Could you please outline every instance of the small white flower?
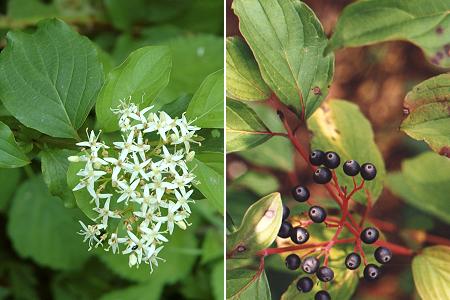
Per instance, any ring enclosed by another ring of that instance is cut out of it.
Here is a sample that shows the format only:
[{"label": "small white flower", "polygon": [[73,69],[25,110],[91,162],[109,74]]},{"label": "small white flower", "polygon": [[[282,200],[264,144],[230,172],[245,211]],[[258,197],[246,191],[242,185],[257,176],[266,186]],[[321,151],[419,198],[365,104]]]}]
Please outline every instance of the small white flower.
[{"label": "small white flower", "polygon": [[193,192],[193,190],[191,190],[186,193],[181,193],[176,190],[175,191],[175,195],[177,199],[176,205],[177,209],[177,211],[180,207],[187,211],[189,213],[191,213],[190,206],[189,208],[189,203],[194,203],[194,201],[189,199]]},{"label": "small white flower", "polygon": [[160,200],[167,189],[174,189],[176,186],[172,183],[164,180],[168,179],[161,176],[163,175],[160,174],[153,177],[153,181],[148,184],[149,188],[155,191],[157,199]]},{"label": "small white flower", "polygon": [[153,228],[148,228],[148,224],[149,222],[150,221],[146,220],[140,224],[140,231],[144,233],[143,235],[142,235],[147,244],[152,244],[155,240],[159,242],[168,242],[168,239],[163,236],[160,231],[160,229],[162,222],[159,222],[155,224]]},{"label": "small white flower", "polygon": [[139,132],[137,139],[137,142],[132,146],[131,150],[134,152],[140,153],[139,154],[141,158],[144,162],[146,159],[145,153],[151,149],[150,145],[144,143],[142,132]]},{"label": "small white flower", "polygon": [[160,222],[166,222],[167,224],[167,229],[171,235],[173,233],[174,225],[175,223],[183,220],[185,216],[182,216],[176,213],[177,211],[177,207],[175,203],[171,201],[169,201],[168,210],[168,212],[166,216],[162,217],[157,217],[156,219]]},{"label": "small white flower", "polygon": [[79,221],[82,227],[82,230],[81,230],[77,233],[83,236],[84,236],[83,242],[84,242],[88,241],[89,249],[90,250],[92,249],[92,245],[95,241],[95,243],[99,243],[101,241],[96,237],[101,235],[101,229],[104,229],[103,225],[99,224],[91,225],[86,226],[82,221]]},{"label": "small white flower", "polygon": [[158,247],[160,248],[155,249],[155,245],[153,244],[152,244],[149,249],[148,252],[149,254],[146,260],[148,261],[151,271],[152,274],[153,272],[153,265],[156,267],[158,267],[158,260],[160,260],[164,261],[164,259],[158,257],[159,252],[163,249],[163,246]]},{"label": "small white flower", "polygon": [[136,154],[137,153],[133,153],[133,163],[126,163],[124,164],[125,168],[131,175],[130,181],[132,181],[140,175],[146,180],[150,180],[146,172],[145,171],[146,166],[151,162],[151,159],[145,160],[147,161],[140,162]]},{"label": "small white flower", "polygon": [[136,199],[137,195],[136,191],[136,187],[138,186],[140,180],[138,179],[137,179],[129,185],[127,182],[123,181],[118,181],[119,190],[120,196],[117,200],[117,204],[123,201],[127,204],[130,199]]},{"label": "small white flower", "polygon": [[134,255],[137,255],[137,263],[140,264],[142,260],[144,244],[144,242],[137,237],[133,232],[129,231],[126,232],[133,243],[128,246],[127,249],[122,252],[124,254],[128,254],[132,252],[134,252],[130,255],[136,254]]},{"label": "small white flower", "polygon": [[91,151],[96,152],[100,149],[102,148],[106,149],[108,148],[105,144],[98,142],[98,139],[101,133],[100,133],[96,136],[94,131],[90,131],[92,132],[89,134],[86,132],[88,136],[88,141],[82,142],[77,143],[76,145],[82,147],[86,147],[91,149]]},{"label": "small white flower", "polygon": [[119,159],[123,161],[124,161],[129,152],[132,151],[134,135],[135,134],[134,131],[130,131],[126,140],[122,142],[116,142],[112,143],[114,144],[116,148],[121,150],[120,158]]},{"label": "small white flower", "polygon": [[94,208],[95,211],[99,214],[96,220],[100,218],[102,219],[102,225],[105,227],[103,228],[107,228],[108,224],[108,218],[120,218],[120,215],[115,212],[109,210],[110,200],[110,198],[107,198],[103,208]]},{"label": "small white flower", "polygon": [[107,157],[103,159],[108,162],[113,165],[114,165],[112,175],[112,180],[113,182],[117,182],[118,179],[118,175],[120,174],[120,172],[124,166],[124,163],[120,158],[118,159],[111,157]]}]

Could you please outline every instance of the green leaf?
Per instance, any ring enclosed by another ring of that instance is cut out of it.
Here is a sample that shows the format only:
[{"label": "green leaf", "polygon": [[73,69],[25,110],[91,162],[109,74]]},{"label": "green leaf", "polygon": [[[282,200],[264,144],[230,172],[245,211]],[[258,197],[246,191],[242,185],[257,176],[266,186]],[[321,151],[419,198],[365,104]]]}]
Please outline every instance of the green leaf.
[{"label": "green leaf", "polygon": [[14,168],[21,167],[30,163],[29,159],[23,152],[16,142],[13,134],[9,127],[2,122],[0,122],[0,168]]},{"label": "green leaf", "polygon": [[178,117],[182,116],[183,113],[186,112],[188,106],[191,100],[191,95],[184,95],[171,102],[166,104],[161,107],[160,111],[164,111],[172,117]]},{"label": "green leaf", "polygon": [[435,153],[431,152],[427,152],[411,159],[403,161],[401,172],[389,174],[387,182],[387,185],[392,192],[400,197],[409,204],[419,209],[427,212],[437,217],[443,221],[450,223],[450,207],[448,204],[448,195],[450,195],[450,186],[448,183],[450,180],[450,160]]},{"label": "green leaf", "polygon": [[64,200],[65,205],[72,207],[74,206],[75,200],[72,192],[69,188],[67,182],[67,173],[69,165],[68,157],[77,153],[78,152],[66,149],[44,149],[41,153],[41,164],[42,172],[44,180],[48,187],[49,191],[52,195],[57,196]]},{"label": "green leaf", "polygon": [[270,300],[271,296],[269,284],[264,270],[258,271],[247,269],[234,269],[236,270],[227,271],[226,290],[227,296],[226,294],[227,299],[234,300],[243,299],[247,299]]},{"label": "green leaf", "polygon": [[98,58],[95,46],[85,37],[79,35],[63,22],[57,19],[50,19],[38,23],[38,28],[34,33],[30,34],[22,32],[9,32],[7,36],[7,47],[0,53],[0,97],[7,110],[24,125],[54,137],[69,138],[78,138],[77,130],[81,127],[94,104],[103,80],[102,66]]},{"label": "green leaf", "polygon": [[223,173],[219,173],[212,168],[197,159],[192,160],[194,161],[188,163],[188,166],[192,171],[196,177],[196,181],[199,181],[193,185],[206,197],[206,198],[213,207],[223,215],[224,209],[224,180]]},{"label": "green leaf", "polygon": [[225,299],[224,298],[224,264],[223,260],[222,260],[217,263],[214,266],[212,270],[211,279],[211,285],[213,290],[214,298],[214,299],[219,300]]},{"label": "green leaf", "polygon": [[76,163],[70,163],[68,167],[67,174],[67,184],[69,188],[72,192],[75,198],[76,203],[78,207],[84,214],[92,220],[94,220],[98,215],[93,209],[95,208],[95,204],[92,200],[92,197],[86,189],[81,189],[76,191],[72,191],[79,182],[80,181],[80,177],[76,175],[79,171],[85,167],[85,162],[78,162]]},{"label": "green leaf", "polygon": [[266,142],[252,149],[240,152],[239,153],[244,159],[254,164],[288,172],[292,171],[294,167],[294,151],[291,143],[288,139],[279,136],[275,136]]},{"label": "green leaf", "polygon": [[254,111],[245,104],[240,102],[228,99],[226,103],[226,144],[228,153],[238,151],[240,151],[254,147],[268,140],[271,136],[267,127],[259,118]]},{"label": "green leaf", "polygon": [[223,68],[223,52],[224,46],[223,37],[204,34],[192,35],[175,38],[165,42],[170,48],[173,59],[173,69],[171,73],[170,82],[158,98],[164,102],[167,102],[186,94],[195,92],[204,80],[206,76],[218,70]]},{"label": "green leaf", "polygon": [[137,285],[133,285],[128,287],[110,292],[102,296],[99,300],[121,300],[125,299],[142,300],[156,300],[160,299],[164,286],[162,281],[157,278],[154,278],[148,282]]},{"label": "green leaf", "polygon": [[205,164],[213,169],[220,174],[224,174],[224,156],[223,152],[203,151],[201,152],[196,152],[196,158],[200,161],[205,163]]},{"label": "green leaf", "polygon": [[[347,270],[346,270],[339,273],[339,276],[335,276],[334,280],[332,282],[327,289],[332,299],[347,300],[352,299],[352,296],[356,289],[359,280],[356,272]],[[316,292],[322,289],[321,285],[315,285],[312,291],[307,294],[299,293],[299,292],[296,286],[298,279],[304,275],[302,275],[294,280],[289,286],[287,290],[283,294],[281,298],[283,300],[292,300],[296,299],[301,300],[314,300],[314,296]]]},{"label": "green leaf", "polygon": [[160,280],[168,284],[173,284],[189,275],[193,267],[196,260],[196,256],[183,252],[187,249],[197,248],[197,239],[194,234],[194,230],[198,220],[190,220],[195,217],[193,214],[189,221],[195,224],[184,231],[177,228],[169,239],[169,241],[160,252],[160,256],[167,261],[160,262],[158,267],[154,268],[154,272],[150,275],[150,268],[146,265],[139,268],[130,268],[128,264],[128,256],[124,255],[115,255],[110,252],[106,252],[102,251],[99,255],[100,259],[115,273],[121,277],[128,280],[138,282],[148,282],[154,280]]},{"label": "green leaf", "polygon": [[330,42],[330,47],[334,49],[367,45],[383,41],[400,40],[407,40],[421,47],[428,59],[435,64],[446,67],[450,66],[450,56],[449,49],[450,37],[449,33],[450,19],[449,11],[450,5],[449,1],[433,0],[428,1],[418,0],[367,0],[356,2],[346,7],[339,18]]},{"label": "green leaf", "polygon": [[228,37],[226,41],[226,63],[227,73],[226,71],[227,87],[226,91],[228,97],[237,100],[244,100],[248,101],[263,100],[269,98],[271,91],[262,78],[256,61],[248,45],[239,37]]},{"label": "green leaf", "polygon": [[192,98],[187,110],[186,114],[190,121],[195,119],[194,125],[204,128],[223,128],[224,122],[223,117],[224,113],[223,109],[224,105],[224,70],[222,69],[207,76]]},{"label": "green leaf", "polygon": [[279,193],[273,193],[262,198],[249,207],[244,216],[241,224],[237,231],[234,232],[227,237],[227,252],[230,256],[237,257],[248,257],[272,244],[276,237],[280,227],[282,219],[282,201]]},{"label": "green leaf", "polygon": [[324,56],[324,50],[327,44],[327,40],[319,21],[311,9],[302,2],[298,1],[272,0],[237,0],[232,3],[235,14],[239,17],[240,30],[252,50],[261,71],[263,79],[282,102],[308,117],[318,108],[327,94],[334,70],[334,57],[332,53]]},{"label": "green leaf", "polygon": [[131,97],[131,101],[137,104],[142,108],[151,104],[164,87],[168,84],[171,67],[171,58],[168,47],[163,46],[147,46],[139,49],[131,53],[128,57],[122,64],[111,71],[108,75],[106,81],[99,94],[96,105],[96,112],[99,124],[102,129],[107,132],[118,130],[118,117],[111,110],[119,105],[120,101]]},{"label": "green leaf", "polygon": [[444,246],[435,246],[426,248],[418,255],[413,259],[412,266],[413,277],[416,288],[419,294],[422,299],[450,299],[450,289],[448,283],[450,280],[450,247]]},{"label": "green leaf", "polygon": [[8,234],[17,253],[23,258],[31,258],[40,265],[55,269],[66,270],[80,268],[90,254],[87,250],[87,246],[83,244],[81,236],[77,235],[80,226],[76,219],[76,212],[65,208],[60,200],[49,193],[45,184],[41,177],[35,177],[23,183],[16,192],[9,214],[9,221],[7,225]]},{"label": "green leaf", "polygon": [[243,186],[249,189],[257,194],[261,196],[277,191],[279,187],[279,183],[276,177],[271,174],[267,173],[263,173],[251,171],[247,171],[241,176],[234,180],[232,184],[235,185]]},{"label": "green leaf", "polygon": [[223,258],[223,239],[219,239],[217,238],[220,234],[216,228],[210,228],[206,233],[202,246],[202,253],[201,264],[205,264],[212,261],[216,259]]},{"label": "green leaf", "polygon": [[428,143],[431,148],[436,152],[443,155],[450,156],[450,74],[442,74],[431,78],[415,86],[412,91],[408,93],[404,101],[404,109],[406,109],[408,114],[401,124],[401,129],[411,137],[418,140],[423,140]]},{"label": "green leaf", "polygon": [[[324,151],[335,151],[340,155],[342,163],[350,159],[358,161],[361,164],[368,162],[373,163],[377,169],[377,176],[374,180],[365,182],[365,186],[370,192],[373,203],[377,200],[381,193],[385,174],[385,168],[383,159],[379,150],[374,141],[374,135],[370,123],[355,104],[346,101],[333,99],[323,104],[308,121],[308,128],[313,132],[312,149],[320,149]],[[352,178],[344,174],[342,168],[338,168],[336,171],[340,186],[347,186],[350,191],[353,187]],[[364,190],[360,190],[352,197],[359,202],[364,203],[367,197]],[[357,184],[363,179],[359,176],[355,177]]]},{"label": "green leaf", "polygon": [[0,211],[6,211],[10,201],[16,190],[21,176],[21,169],[0,169],[0,182],[2,182],[2,193],[0,193]]}]

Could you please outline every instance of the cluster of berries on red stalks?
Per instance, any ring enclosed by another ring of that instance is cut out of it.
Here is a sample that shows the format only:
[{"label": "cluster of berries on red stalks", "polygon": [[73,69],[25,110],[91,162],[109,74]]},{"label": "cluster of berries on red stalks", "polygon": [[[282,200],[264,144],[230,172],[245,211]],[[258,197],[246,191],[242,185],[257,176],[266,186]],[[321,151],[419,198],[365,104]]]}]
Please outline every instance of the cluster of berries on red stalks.
[{"label": "cluster of berries on red stalks", "polygon": [[[305,293],[310,292],[313,288],[314,284],[313,280],[310,276],[315,274],[318,280],[324,282],[332,281],[334,277],[334,271],[325,263],[321,267],[321,262],[319,258],[311,255],[301,258],[296,254],[292,253],[285,258],[286,267],[291,270],[297,270],[299,267],[306,275],[300,278],[297,283],[297,288],[300,292]],[[332,170],[337,168],[340,164],[340,158],[338,154],[334,152],[324,152],[320,150],[313,150],[309,157],[311,165],[316,166],[313,176],[313,181],[318,184],[326,184],[331,181],[333,175]],[[283,220],[279,231],[278,236],[282,238],[289,238],[296,244],[304,244],[309,240],[310,235],[307,229],[301,226],[293,227],[288,220],[290,212],[289,208],[283,204]],[[366,181],[372,180],[376,177],[377,171],[375,166],[370,163],[365,163],[361,165],[356,160],[348,160],[342,166],[344,173],[349,176],[353,177],[359,175]],[[327,217],[327,212],[323,207],[314,205],[310,207],[308,213],[310,220],[314,223],[322,223],[326,221]],[[373,244],[379,239],[379,233],[377,229],[372,227],[368,227],[361,230],[359,238],[364,244]],[[310,197],[310,192],[307,187],[300,185],[292,188],[292,196],[298,202],[306,202]],[[392,257],[392,253],[388,248],[382,247],[378,247],[375,251],[374,256],[377,262],[384,264],[388,263]],[[357,270],[361,264],[361,256],[355,252],[348,254],[345,260],[345,265],[348,270]],[[380,275],[380,267],[374,264],[365,265],[363,274],[366,280],[376,280]],[[327,300],[331,299],[330,294],[325,290],[320,290],[315,295],[315,300]]]}]

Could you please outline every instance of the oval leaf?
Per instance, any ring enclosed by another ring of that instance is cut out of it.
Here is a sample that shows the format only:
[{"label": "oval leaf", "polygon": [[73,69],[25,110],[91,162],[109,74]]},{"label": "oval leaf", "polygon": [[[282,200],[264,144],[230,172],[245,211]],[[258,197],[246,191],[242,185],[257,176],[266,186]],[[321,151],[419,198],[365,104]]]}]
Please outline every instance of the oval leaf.
[{"label": "oval leaf", "polygon": [[404,104],[405,113],[408,114],[401,124],[401,129],[414,139],[426,141],[432,149],[442,155],[450,156],[450,74],[443,74],[427,80],[414,87],[412,91],[408,93],[405,99]]},{"label": "oval leaf", "polygon": [[227,87],[226,92],[228,97],[237,100],[244,100],[248,101],[263,100],[267,99],[270,95],[271,91],[262,79],[257,63],[251,51],[245,42],[239,37],[228,37],[226,43],[226,79]]},{"label": "oval leaf", "polygon": [[280,228],[282,219],[282,201],[279,193],[273,193],[264,197],[249,207],[244,216],[241,224],[237,231],[234,232],[227,237],[227,252],[229,256],[236,257],[248,257],[261,250],[266,248],[272,244],[276,237]]},{"label": "oval leaf", "polygon": [[188,166],[192,171],[196,177],[197,183],[194,184],[197,189],[202,193],[211,204],[217,210],[222,214],[224,213],[224,180],[223,173],[218,172],[206,164],[197,159],[192,160],[194,161],[188,163]]},{"label": "oval leaf", "polygon": [[242,299],[247,299],[270,300],[271,296],[268,280],[264,270],[257,271],[248,269],[235,269],[227,272],[226,289],[227,299],[235,300]]},{"label": "oval leaf", "polygon": [[30,163],[28,158],[19,147],[16,142],[13,134],[9,127],[2,122],[0,122],[0,168],[14,168],[21,167]]},{"label": "oval leaf", "polygon": [[450,8],[450,2],[446,1],[434,0],[425,1],[421,0],[401,0],[397,1],[387,0],[368,0],[356,2],[346,7],[338,20],[335,30],[330,42],[331,49],[336,49],[344,47],[361,46],[384,41],[397,40],[408,40],[422,48],[427,58],[434,64],[446,67],[450,66],[450,16],[448,12]]},{"label": "oval leaf", "polygon": [[226,105],[226,145],[228,153],[238,151],[240,151],[254,147],[268,140],[271,136],[269,130],[252,109],[240,102],[228,99]]},{"label": "oval leaf", "polygon": [[450,281],[450,247],[442,246],[435,246],[433,247],[425,248],[422,253],[414,258],[412,264],[413,277],[416,288],[419,294],[422,299],[432,299],[441,300],[450,299],[450,289],[448,284]]},{"label": "oval leaf", "polygon": [[67,172],[69,165],[68,157],[71,155],[75,155],[76,151],[65,149],[46,149],[41,152],[41,164],[42,172],[44,180],[48,187],[49,191],[52,195],[57,196],[64,200],[65,205],[70,207],[74,207],[74,198],[72,192],[68,187],[66,177]]},{"label": "oval leaf", "polygon": [[96,105],[96,112],[99,125],[104,131],[108,132],[118,130],[118,117],[111,110],[111,108],[116,108],[119,104],[121,100],[127,100],[130,96],[134,103],[139,104],[141,108],[145,107],[151,104],[164,87],[168,84],[171,67],[171,58],[168,47],[162,46],[147,46],[139,49],[131,53],[128,57],[122,64],[111,71],[108,75],[106,81],[99,94]]},{"label": "oval leaf", "polygon": [[194,121],[194,124],[202,128],[223,128],[224,122],[223,117],[224,111],[224,107],[223,103],[224,99],[224,70],[222,69],[208,75],[192,98],[186,112],[187,119]]},{"label": "oval leaf", "polygon": [[450,224],[450,207],[448,204],[448,196],[450,192],[450,160],[435,153],[431,152],[427,152],[414,158],[403,161],[401,172],[389,174],[387,182],[388,187],[397,195],[401,197],[403,200],[417,208],[427,212]]},{"label": "oval leaf", "polygon": [[[312,149],[320,149],[324,151],[335,151],[341,156],[341,163],[351,159],[355,160],[362,164],[366,162],[372,162],[376,167],[378,172],[376,179],[365,183],[365,187],[369,189],[373,202],[375,202],[381,193],[385,174],[385,168],[383,159],[379,150],[374,141],[374,137],[370,122],[364,116],[356,105],[346,101],[334,99],[323,104],[308,121],[308,128],[313,132],[313,137],[311,145]],[[342,167],[336,169],[340,185],[347,186],[350,191],[353,187],[353,183],[352,178],[344,174]],[[353,198],[359,202],[364,202],[367,198],[363,189],[355,194]],[[356,178],[358,185],[362,178],[358,176]]]},{"label": "oval leaf", "polygon": [[305,109],[304,115],[308,117],[317,109],[327,94],[334,70],[334,55],[331,53],[326,56],[323,55],[327,40],[319,21],[311,9],[302,2],[298,1],[272,0],[234,0],[233,5],[234,12],[239,18],[239,27],[241,32],[252,50],[261,71],[263,79],[280,100],[300,113]]},{"label": "oval leaf", "polygon": [[45,184],[41,177],[35,177],[21,184],[13,200],[9,215],[8,229],[8,233],[18,254],[24,258],[31,258],[41,265],[57,269],[76,269],[82,266],[90,254],[87,250],[87,246],[82,241],[82,237],[75,233],[80,230],[80,226],[76,219],[76,212],[65,208],[60,200],[49,193]]},{"label": "oval leaf", "polygon": [[78,138],[77,130],[81,127],[94,104],[103,80],[102,66],[98,59],[95,47],[88,39],[79,35],[63,22],[57,19],[51,19],[38,23],[38,29],[32,34],[21,32],[9,32],[7,36],[7,47],[0,53],[0,97],[8,111],[21,122],[27,126],[54,137],[69,138]]}]

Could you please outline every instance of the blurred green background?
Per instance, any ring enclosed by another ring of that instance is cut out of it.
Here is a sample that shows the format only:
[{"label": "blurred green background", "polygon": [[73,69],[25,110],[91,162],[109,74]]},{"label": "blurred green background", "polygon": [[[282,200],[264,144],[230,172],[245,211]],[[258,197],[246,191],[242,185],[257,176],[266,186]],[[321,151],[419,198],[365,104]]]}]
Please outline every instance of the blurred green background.
[{"label": "blurred green background", "polygon": [[[193,213],[189,221],[194,224],[185,231],[178,229],[162,254],[165,261],[152,276],[147,268],[129,269],[126,256],[107,256],[98,251],[87,252],[87,246],[76,233],[78,227],[73,225],[82,215],[78,209],[64,207],[63,201],[50,195],[42,182],[37,178],[22,184],[29,177],[34,177],[41,172],[39,160],[33,160],[33,164],[28,169],[0,169],[0,299],[107,299],[223,299],[223,217],[206,201],[200,200],[192,207]],[[88,37],[98,46],[105,73],[121,63],[131,51],[146,45],[169,45],[173,56],[173,67],[169,86],[161,93],[159,100],[167,104],[184,95],[190,95],[196,90],[207,75],[223,68],[223,1],[219,0],[46,0],[11,0],[0,2],[0,50],[5,47],[5,35],[10,30],[34,30],[36,23],[43,18],[56,17],[71,25],[81,34]],[[202,133],[212,140],[217,140],[217,148],[222,151],[223,132],[216,129]],[[33,235],[33,240],[22,242],[24,232]],[[0,106],[0,119],[4,117],[2,105]],[[87,122],[94,122],[94,116],[90,115]],[[53,261],[67,259],[62,264]],[[74,259],[73,253],[80,253]],[[41,253],[34,253],[38,248]]]}]

